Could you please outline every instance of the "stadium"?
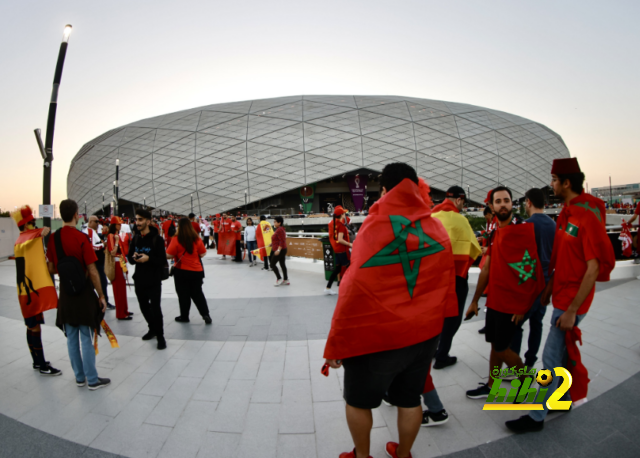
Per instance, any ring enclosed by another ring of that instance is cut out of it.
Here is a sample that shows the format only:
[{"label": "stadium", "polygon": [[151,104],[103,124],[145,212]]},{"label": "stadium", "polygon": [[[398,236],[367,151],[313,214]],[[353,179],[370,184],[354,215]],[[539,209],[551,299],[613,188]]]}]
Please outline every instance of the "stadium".
[{"label": "stadium", "polygon": [[499,184],[509,186],[518,198],[531,187],[548,186],[552,159],[570,156],[562,137],[542,124],[509,113],[466,104],[398,96],[315,96],[286,97],[210,105],[145,119],[113,129],[86,143],[72,160],[67,180],[68,196],[87,208],[88,213],[107,213],[113,195],[117,159],[119,163],[118,195],[120,212],[130,214],[138,204],[177,214],[195,213],[202,215],[245,210],[249,213],[323,213],[338,203],[356,211],[372,204],[378,196],[377,177],[387,163],[400,161],[412,165],[431,186],[436,198],[451,185],[461,185],[468,193],[471,201],[480,206],[488,190]]}]

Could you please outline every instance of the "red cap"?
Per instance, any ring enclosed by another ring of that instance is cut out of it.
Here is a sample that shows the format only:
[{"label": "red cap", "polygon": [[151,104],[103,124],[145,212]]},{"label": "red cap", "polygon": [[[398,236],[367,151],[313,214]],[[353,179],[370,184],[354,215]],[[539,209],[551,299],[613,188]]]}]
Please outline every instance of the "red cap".
[{"label": "red cap", "polygon": [[574,174],[581,173],[581,170],[577,158],[563,158],[561,159],[554,159],[551,171],[551,174],[558,175]]},{"label": "red cap", "polygon": [[110,222],[110,224],[122,224],[122,219],[120,217],[116,216],[112,216]]},{"label": "red cap", "polygon": [[492,198],[492,194],[493,190],[489,190],[491,191],[488,191],[487,197],[485,198],[484,203],[488,203],[491,202]]},{"label": "red cap", "polygon": [[341,206],[336,206],[334,210],[334,215],[339,216],[340,216],[348,211]]}]

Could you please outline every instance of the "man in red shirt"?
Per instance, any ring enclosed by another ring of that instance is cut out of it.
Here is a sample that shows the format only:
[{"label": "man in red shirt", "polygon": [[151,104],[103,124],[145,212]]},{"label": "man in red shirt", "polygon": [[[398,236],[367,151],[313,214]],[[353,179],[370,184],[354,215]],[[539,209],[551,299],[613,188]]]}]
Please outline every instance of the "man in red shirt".
[{"label": "man in red shirt", "polygon": [[175,234],[175,225],[173,220],[173,216],[170,215],[162,224],[162,229],[164,237],[165,245],[165,249],[168,247],[171,241],[171,237]]},{"label": "man in red shirt", "polygon": [[242,224],[238,221],[237,221],[235,216],[231,216],[230,225],[230,230],[236,234],[236,239],[235,246],[236,244],[235,253],[236,253],[235,257],[234,262],[242,262],[242,251],[241,247],[242,243],[241,242]]},{"label": "man in red shirt", "polygon": [[[608,281],[611,272],[615,266],[615,258],[612,245],[606,233],[606,213],[603,201],[583,191],[584,176],[576,158],[555,159],[551,171],[552,175],[551,186],[556,196],[564,199],[564,206],[557,220],[556,232],[549,271],[551,277],[541,297],[541,305],[548,305],[552,296],[553,308],[551,326],[543,352],[543,367],[552,371],[556,367],[565,367],[565,363],[567,351],[565,334],[572,331],[586,316],[594,297],[596,281]],[[534,411],[516,420],[506,422],[506,426],[511,430],[518,433],[542,430],[547,413],[546,401],[558,386],[558,377],[554,376],[543,403],[545,410]]]},{"label": "man in red shirt", "polygon": [[336,261],[335,265],[324,292],[325,295],[334,295],[338,293],[331,289],[333,283],[341,272],[343,267],[348,268],[350,264],[349,250],[352,246],[350,240],[348,231],[345,224],[346,218],[346,212],[342,206],[337,206],[334,210],[333,218],[328,227],[330,242],[336,256]]},{"label": "man in red shirt", "polygon": [[213,247],[217,249],[218,245],[218,234],[220,230],[220,214],[216,214],[214,219],[213,220],[214,240],[215,246]]},{"label": "man in red shirt", "polygon": [[194,213],[191,213],[187,216],[189,216],[189,219],[196,233],[199,238],[201,234],[201,230],[199,222],[197,221]]},{"label": "man in red shirt", "polygon": [[68,290],[68,278],[63,274],[60,278],[60,295],[56,321],[56,325],[66,333],[69,357],[75,376],[77,385],[81,387],[89,385],[89,390],[96,390],[110,384],[110,380],[106,378],[99,378],[95,364],[95,352],[92,339],[94,332],[98,332],[107,305],[96,265],[97,258],[91,242],[86,235],[75,228],[79,219],[77,202],[67,199],[60,203],[59,209],[64,225],[50,237],[47,250],[48,266],[50,274],[56,274],[62,255],[58,251],[59,245],[64,252],[65,258],[75,258],[85,273],[86,279],[84,287],[79,293]]}]

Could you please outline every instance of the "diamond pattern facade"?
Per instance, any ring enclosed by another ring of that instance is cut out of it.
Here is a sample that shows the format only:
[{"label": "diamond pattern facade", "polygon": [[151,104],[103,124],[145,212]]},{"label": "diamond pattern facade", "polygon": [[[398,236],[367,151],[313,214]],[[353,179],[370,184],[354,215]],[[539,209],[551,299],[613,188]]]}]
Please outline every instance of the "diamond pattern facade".
[{"label": "diamond pattern facade", "polygon": [[443,190],[455,184],[471,188],[472,198],[480,202],[491,187],[501,184],[509,186],[518,198],[530,187],[543,187],[548,183],[552,159],[570,155],[560,136],[541,124],[507,113],[465,104],[395,96],[296,96],[206,106],[146,119],[109,131],[84,145],[72,161],[67,181],[68,195],[94,212],[101,210],[103,192],[108,205],[115,176],[115,159],[120,158],[120,198],[141,204],[145,198],[147,205],[182,214],[189,213],[192,193],[195,211],[200,214],[212,214],[245,205],[245,192],[250,203],[338,175],[364,168],[380,172],[387,163],[401,161],[410,164],[435,188]]}]

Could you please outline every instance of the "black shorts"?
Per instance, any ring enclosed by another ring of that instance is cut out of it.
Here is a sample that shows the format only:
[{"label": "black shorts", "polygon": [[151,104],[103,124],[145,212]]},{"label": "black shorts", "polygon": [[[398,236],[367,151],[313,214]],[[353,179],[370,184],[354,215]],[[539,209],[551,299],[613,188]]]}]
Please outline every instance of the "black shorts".
[{"label": "black shorts", "polygon": [[25,325],[29,328],[33,328],[37,326],[39,324],[44,324],[45,322],[44,317],[42,313],[40,313],[36,315],[28,318],[24,318]]},{"label": "black shorts", "polygon": [[340,253],[335,253],[336,261],[336,265],[339,266],[343,266],[348,267],[350,264],[350,260],[347,253],[346,252],[342,252]]},{"label": "black shorts", "polygon": [[440,335],[431,339],[405,348],[357,356],[343,360],[345,372],[344,383],[344,398],[347,404],[353,407],[364,409],[372,409],[380,406],[383,396],[387,393],[390,401],[393,405],[404,408],[413,408],[421,405],[420,395],[424,392],[425,384],[431,361],[435,355]]},{"label": "black shorts", "polygon": [[492,343],[493,351],[500,352],[507,350],[510,346],[514,335],[516,331],[522,324],[517,325],[511,320],[514,314],[501,312],[488,308],[486,315],[486,324],[485,341]]}]

